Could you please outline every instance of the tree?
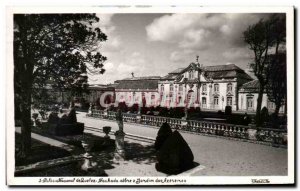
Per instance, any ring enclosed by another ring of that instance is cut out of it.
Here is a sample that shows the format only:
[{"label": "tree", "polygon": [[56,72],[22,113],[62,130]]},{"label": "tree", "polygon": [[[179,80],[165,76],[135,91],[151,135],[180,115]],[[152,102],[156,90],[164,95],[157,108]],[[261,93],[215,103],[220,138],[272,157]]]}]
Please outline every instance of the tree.
[{"label": "tree", "polygon": [[252,63],[250,63],[250,67],[259,81],[260,86],[259,89],[257,101],[256,116],[256,124],[260,126],[260,115],[262,103],[263,94],[268,83],[270,74],[269,69],[270,62],[269,58],[270,54],[277,56],[280,48],[285,45],[285,36],[286,31],[285,20],[285,14],[272,14],[268,19],[264,20],[262,19],[257,23],[248,27],[248,28],[244,33],[244,40],[248,45],[250,50],[252,50],[254,54],[254,59]]},{"label": "tree", "polygon": [[275,103],[276,107],[274,113],[276,118],[277,117],[279,112],[280,107],[285,103],[286,103],[287,90],[287,86],[286,65],[286,54],[284,53],[279,53],[275,56],[270,57],[270,62],[271,62],[269,67],[270,79],[266,87],[267,94],[270,101]]},{"label": "tree", "polygon": [[99,44],[107,39],[107,36],[96,26],[99,21],[95,14],[14,14],[14,79],[15,101],[16,109],[20,110],[21,128],[21,156],[26,157],[29,153],[31,146],[31,110],[32,100],[35,96],[40,95],[39,91],[47,86],[51,86],[51,88],[62,90],[68,89],[72,92],[80,92],[87,88],[87,74],[104,73],[103,64],[106,58],[99,53]]}]

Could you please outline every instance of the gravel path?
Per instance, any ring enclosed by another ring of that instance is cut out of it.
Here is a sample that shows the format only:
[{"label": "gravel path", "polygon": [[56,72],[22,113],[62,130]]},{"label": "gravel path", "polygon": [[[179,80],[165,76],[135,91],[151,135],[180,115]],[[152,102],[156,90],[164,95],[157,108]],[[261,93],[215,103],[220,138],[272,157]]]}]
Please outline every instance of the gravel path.
[{"label": "gravel path", "polygon": [[[287,175],[287,149],[268,146],[245,142],[222,139],[222,138],[211,137],[186,133],[181,133],[193,151],[195,159],[194,161],[199,163],[206,168],[193,175],[225,176],[271,176],[269,175],[278,176]],[[157,133],[158,129],[135,124],[124,123],[124,131],[128,133],[149,137],[155,138]],[[111,126],[113,130],[118,130],[117,122],[84,117],[86,113],[78,112],[77,117],[78,121],[85,123],[85,126],[90,126],[98,128],[102,128],[104,126]]]}]

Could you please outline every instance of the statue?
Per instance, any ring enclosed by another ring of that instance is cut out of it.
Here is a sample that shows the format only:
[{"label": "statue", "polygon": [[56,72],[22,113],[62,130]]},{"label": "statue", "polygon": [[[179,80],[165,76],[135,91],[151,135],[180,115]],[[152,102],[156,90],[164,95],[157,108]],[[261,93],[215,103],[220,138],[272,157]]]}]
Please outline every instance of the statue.
[{"label": "statue", "polygon": [[121,109],[118,109],[116,115],[116,120],[119,127],[119,130],[115,132],[115,140],[116,148],[114,158],[116,160],[124,160],[125,158],[124,140],[125,134],[123,130],[123,117]]},{"label": "statue", "polygon": [[91,116],[92,112],[92,108],[93,104],[91,102],[89,105],[88,114],[90,114]]},{"label": "statue", "polygon": [[116,120],[119,127],[119,130],[117,130],[123,132],[123,117],[121,109],[118,109],[116,115]]}]

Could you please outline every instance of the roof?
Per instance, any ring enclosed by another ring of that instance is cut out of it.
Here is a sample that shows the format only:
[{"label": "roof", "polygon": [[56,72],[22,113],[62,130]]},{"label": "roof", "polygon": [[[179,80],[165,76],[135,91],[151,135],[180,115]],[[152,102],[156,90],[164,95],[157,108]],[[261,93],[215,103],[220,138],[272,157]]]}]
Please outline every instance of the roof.
[{"label": "roof", "polygon": [[228,64],[226,65],[222,65],[206,66],[202,67],[203,70],[213,72],[222,71],[237,70],[243,70],[234,64]]},{"label": "roof", "polygon": [[115,81],[116,84],[115,89],[121,90],[119,89],[126,90],[128,89],[133,90],[157,90],[158,86],[158,81],[162,78],[159,76],[146,76],[142,77],[135,77],[127,78],[120,80]]},{"label": "roof", "polygon": [[230,64],[228,65],[224,65],[210,66],[202,67],[204,72],[205,77],[215,79],[230,78],[234,78],[252,80],[252,78],[243,70],[234,64]]},{"label": "roof", "polygon": [[177,69],[169,73],[170,74],[178,74],[182,72],[185,68],[177,68]]},{"label": "roof", "polygon": [[197,68],[203,72],[205,77],[208,78],[214,79],[231,78],[236,78],[249,80],[253,80],[246,72],[234,64],[222,65],[209,66],[201,67],[199,68],[196,63],[192,63],[186,68],[179,68],[169,73],[165,76],[160,79],[175,79],[178,81],[179,81],[183,78],[178,75],[189,69],[190,67]]},{"label": "roof", "polygon": [[142,77],[135,77],[127,78],[120,80],[114,81],[117,83],[124,80],[157,80],[162,78],[159,76],[144,76]]},{"label": "roof", "polygon": [[119,90],[122,89],[141,90],[157,90],[158,86],[158,79],[140,79],[138,80],[120,80],[116,87],[116,91],[118,88]]},{"label": "roof", "polygon": [[169,74],[161,78],[162,79],[177,79],[175,78],[179,75],[177,74],[169,73]]},{"label": "roof", "polygon": [[114,88],[114,84],[102,85],[104,84],[92,84],[88,86],[88,89],[97,89],[95,90],[101,89],[106,90],[104,89],[108,90],[111,89],[112,91],[115,87]]},{"label": "roof", "polygon": [[254,80],[249,82],[248,82],[242,85],[241,88],[241,89],[248,90],[258,90],[260,85],[259,80]]}]

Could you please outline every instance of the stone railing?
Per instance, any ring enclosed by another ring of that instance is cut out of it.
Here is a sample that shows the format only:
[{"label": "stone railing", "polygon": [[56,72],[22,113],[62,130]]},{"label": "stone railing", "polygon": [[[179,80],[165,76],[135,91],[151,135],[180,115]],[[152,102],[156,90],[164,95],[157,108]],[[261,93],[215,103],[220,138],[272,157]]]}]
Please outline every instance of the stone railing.
[{"label": "stone railing", "polygon": [[[144,115],[135,114],[123,113],[123,122],[136,123],[159,127],[166,121],[171,127],[173,129],[195,133],[233,138],[240,139],[245,139],[256,142],[268,143],[278,145],[287,145],[287,130],[283,129],[259,128],[255,129],[248,126],[220,123],[205,121],[188,120],[158,116]],[[111,120],[115,120],[115,112],[110,111],[92,110],[91,114],[87,114],[87,116]]]}]

